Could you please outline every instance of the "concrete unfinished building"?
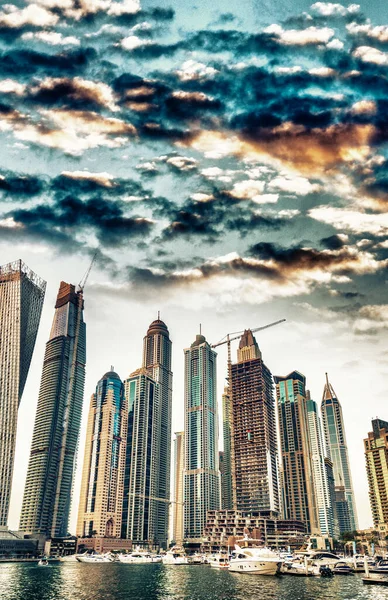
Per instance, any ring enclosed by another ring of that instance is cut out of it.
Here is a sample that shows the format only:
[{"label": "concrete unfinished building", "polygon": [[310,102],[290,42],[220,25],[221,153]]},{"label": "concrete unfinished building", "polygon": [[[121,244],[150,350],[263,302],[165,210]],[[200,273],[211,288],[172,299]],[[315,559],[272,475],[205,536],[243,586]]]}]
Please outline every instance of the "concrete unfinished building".
[{"label": "concrete unfinished building", "polygon": [[235,508],[245,514],[277,517],[279,510],[278,464],[274,399],[272,377],[271,373],[262,360],[261,352],[251,330],[246,330],[241,338],[238,351],[238,362],[231,365],[231,418],[233,423],[232,472],[232,479],[235,492]]}]

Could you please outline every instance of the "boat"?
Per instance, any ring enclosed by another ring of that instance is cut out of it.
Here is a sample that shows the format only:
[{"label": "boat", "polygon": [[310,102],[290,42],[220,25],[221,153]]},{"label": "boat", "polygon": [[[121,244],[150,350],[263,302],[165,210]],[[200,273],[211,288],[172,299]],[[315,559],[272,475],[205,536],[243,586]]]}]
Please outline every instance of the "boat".
[{"label": "boat", "polygon": [[229,561],[229,572],[241,572],[265,575],[275,575],[279,573],[282,565],[282,561],[277,553],[266,547],[260,547],[249,544],[253,542],[257,544],[257,540],[243,540],[246,542],[251,542],[245,546],[247,547],[241,547],[237,544],[235,544],[235,550],[233,551]]},{"label": "boat", "polygon": [[363,584],[373,585],[388,586],[388,577],[384,576],[384,574],[380,573],[374,573],[370,574],[368,562],[366,558],[365,559],[364,564],[365,570],[365,574],[366,576],[362,578]]},{"label": "boat", "polygon": [[112,562],[112,557],[108,554],[88,554],[86,553],[81,555],[77,555],[76,558],[78,562],[87,563],[105,563]]},{"label": "boat", "polygon": [[138,550],[128,554],[119,554],[118,557],[119,562],[126,564],[146,564],[162,562],[162,558],[160,556],[154,555],[149,552],[145,551]]},{"label": "boat", "polygon": [[164,565],[185,565],[189,564],[189,559],[184,552],[184,550],[180,548],[175,547],[167,551],[165,555],[161,558]]},{"label": "boat", "polygon": [[224,553],[218,553],[214,555],[213,555],[208,558],[208,562],[212,568],[222,569],[227,570],[229,567],[229,561],[228,554]]},{"label": "boat", "polygon": [[375,573],[388,574],[388,560],[383,559],[374,565],[369,565],[369,572],[371,573]]},{"label": "boat", "polygon": [[284,562],[281,568],[281,573],[286,575],[293,576],[320,576],[320,571],[318,566],[313,565],[309,564],[307,557],[304,557],[303,563],[297,560]]},{"label": "boat", "polygon": [[353,571],[351,566],[347,563],[344,561],[339,561],[333,566],[333,570],[334,574],[339,575],[353,575]]},{"label": "boat", "polygon": [[39,560],[38,565],[39,566],[48,566],[49,564],[48,559],[45,557],[43,557]]},{"label": "boat", "polygon": [[309,560],[313,563],[318,566],[328,566],[332,567],[342,559],[335,554],[327,551],[316,551],[307,555]]}]

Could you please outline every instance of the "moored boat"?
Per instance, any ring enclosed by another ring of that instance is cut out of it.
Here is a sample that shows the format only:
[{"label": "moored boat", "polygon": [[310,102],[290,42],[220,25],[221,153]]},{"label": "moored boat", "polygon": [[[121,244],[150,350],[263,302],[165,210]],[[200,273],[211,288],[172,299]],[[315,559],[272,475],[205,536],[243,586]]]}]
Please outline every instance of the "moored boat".
[{"label": "moored boat", "polygon": [[128,564],[146,564],[162,562],[162,558],[149,552],[137,550],[129,554],[119,554],[118,559],[121,563]]},{"label": "moored boat", "polygon": [[353,571],[351,566],[347,563],[344,561],[339,561],[333,566],[333,570],[334,574],[339,575],[353,575]]},{"label": "moored boat", "polygon": [[110,555],[106,554],[85,554],[81,555],[77,555],[76,558],[78,562],[87,563],[105,563],[112,562],[112,558]]},{"label": "moored boat", "polygon": [[176,565],[176,566],[189,564],[189,560],[185,553],[183,549],[175,547],[169,550],[162,558],[163,565]]},{"label": "moored boat", "polygon": [[[241,547],[235,543],[235,550],[233,551],[229,561],[229,571],[234,572],[242,572],[254,574],[269,575],[275,575],[279,573],[282,565],[282,562],[278,554],[268,548],[249,545],[245,547]],[[257,540],[252,540],[252,542],[257,542]]]},{"label": "moored boat", "polygon": [[229,567],[229,558],[227,554],[225,553],[220,553],[213,555],[208,558],[208,562],[212,568],[227,570]]}]

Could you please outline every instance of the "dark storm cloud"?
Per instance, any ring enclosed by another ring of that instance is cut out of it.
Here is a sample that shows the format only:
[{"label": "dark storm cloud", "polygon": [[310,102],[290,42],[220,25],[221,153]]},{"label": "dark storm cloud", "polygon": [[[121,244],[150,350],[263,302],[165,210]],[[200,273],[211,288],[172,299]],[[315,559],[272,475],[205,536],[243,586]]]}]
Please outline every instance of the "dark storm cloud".
[{"label": "dark storm cloud", "polygon": [[324,247],[330,250],[338,250],[342,248],[345,244],[344,240],[338,235],[337,234],[333,234],[333,235],[327,237],[320,240],[320,244]]},{"label": "dark storm cloud", "polygon": [[0,174],[0,200],[12,201],[20,197],[29,198],[42,193],[46,186],[45,182],[37,176],[20,174],[15,174],[11,172],[4,172]]},{"label": "dark storm cloud", "polygon": [[0,54],[0,74],[6,76],[19,74],[22,80],[28,79],[32,75],[39,73],[50,74],[73,73],[78,74],[84,71],[97,56],[96,50],[92,48],[83,48],[80,49],[52,54],[41,53],[32,50],[18,49],[11,50]]},{"label": "dark storm cloud", "polygon": [[351,253],[345,248],[338,251],[329,251],[331,250],[320,251],[313,248],[291,247],[287,248],[279,246],[275,244],[265,242],[261,242],[252,246],[249,251],[252,256],[260,259],[273,261],[286,271],[295,271],[334,267],[339,267],[343,266],[345,272],[348,268],[350,263],[356,263],[358,259],[357,255]]},{"label": "dark storm cloud", "polygon": [[63,233],[65,236],[69,236],[71,231],[75,234],[85,231],[89,228],[94,230],[101,243],[107,246],[119,246],[134,237],[147,237],[151,231],[153,225],[149,220],[139,217],[126,217],[123,210],[117,203],[112,203],[101,198],[94,198],[84,202],[73,196],[69,195],[59,201],[55,206],[39,205],[28,210],[24,209],[15,210],[7,213],[6,217],[12,217],[16,223],[23,225],[27,229],[31,229],[36,232],[41,229],[43,238],[51,239],[51,231]]}]

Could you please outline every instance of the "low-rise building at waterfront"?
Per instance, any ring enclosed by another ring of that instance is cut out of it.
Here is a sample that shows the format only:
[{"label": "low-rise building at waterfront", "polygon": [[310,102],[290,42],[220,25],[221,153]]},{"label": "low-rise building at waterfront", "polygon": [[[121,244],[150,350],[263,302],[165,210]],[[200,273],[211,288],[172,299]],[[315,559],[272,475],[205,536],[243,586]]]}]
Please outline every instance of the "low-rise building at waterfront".
[{"label": "low-rise building at waterfront", "polygon": [[304,522],[296,520],[287,520],[274,518],[270,518],[263,516],[251,516],[236,510],[218,510],[214,511],[210,510],[207,514],[207,522],[203,533],[202,550],[206,552],[213,552],[223,548],[232,547],[237,540],[242,538],[247,531],[250,531],[250,536],[256,539],[261,539],[268,546],[276,548],[287,548],[298,549],[302,547],[306,540],[306,528]]}]

